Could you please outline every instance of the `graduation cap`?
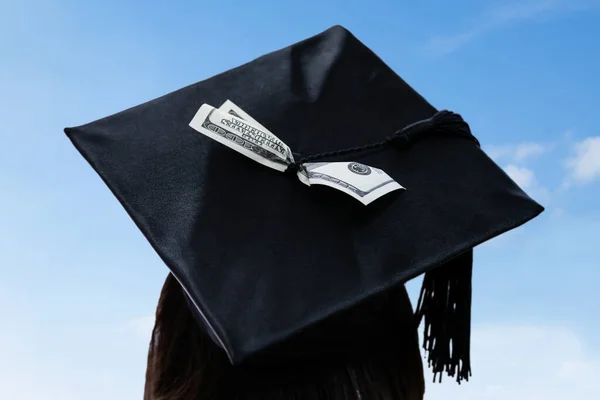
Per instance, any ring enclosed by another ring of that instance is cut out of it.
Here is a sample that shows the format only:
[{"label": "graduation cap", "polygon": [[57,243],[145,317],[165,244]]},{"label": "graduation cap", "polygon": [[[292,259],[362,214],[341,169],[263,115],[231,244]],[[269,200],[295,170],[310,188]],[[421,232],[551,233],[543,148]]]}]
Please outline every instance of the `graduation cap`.
[{"label": "graduation cap", "polygon": [[108,186],[182,286],[199,323],[235,364],[287,362],[352,343],[356,321],[367,321],[366,331],[377,331],[373,313],[348,312],[404,290],[404,282],[425,273],[416,316],[425,323],[425,346],[434,373],[455,376],[459,382],[470,376],[469,345],[473,247],[535,218],[544,209],[521,190],[480,148],[467,123],[457,113],[436,110],[369,49],[345,29],[337,25],[320,34],[210,78],[98,121],[65,130],[71,141]]}]

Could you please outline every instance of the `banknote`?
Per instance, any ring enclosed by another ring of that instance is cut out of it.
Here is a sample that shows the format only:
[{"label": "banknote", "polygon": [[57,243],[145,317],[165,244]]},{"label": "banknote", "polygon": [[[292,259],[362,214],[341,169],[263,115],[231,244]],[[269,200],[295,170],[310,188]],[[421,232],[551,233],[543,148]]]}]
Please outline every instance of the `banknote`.
[{"label": "banknote", "polygon": [[[285,171],[294,160],[291,149],[275,135],[230,100],[227,100],[217,109],[205,103],[198,111],[189,125],[194,129],[220,143],[264,165],[279,171]],[[324,185],[341,191],[351,196],[366,205],[392,191],[405,189],[382,170],[356,162],[313,162],[302,164],[297,174],[298,179],[307,186],[316,185]]]},{"label": "banknote", "polygon": [[262,130],[274,136],[267,128],[262,125],[234,103],[230,100],[226,100],[219,108],[219,110],[227,113],[251,123]]},{"label": "banknote", "polygon": [[[217,109],[207,104],[203,104],[189,124],[193,129],[218,142],[248,157],[261,164],[282,172],[286,170],[289,164],[293,162],[292,152],[286,144],[251,118],[241,110],[236,110],[230,106],[225,106],[228,111]],[[249,119],[244,119],[244,114]]]},{"label": "banknote", "polygon": [[[240,107],[228,99],[219,107],[219,110],[227,113],[251,123],[257,127],[275,137],[277,137],[272,133],[265,127],[257,121]],[[294,161],[293,155],[294,154],[290,153],[291,161]]]},{"label": "banknote", "polygon": [[383,196],[395,190],[406,190],[382,170],[363,164],[356,162],[318,162],[316,163],[304,163],[298,173],[298,177],[301,182],[309,186],[314,185],[324,185],[341,191],[351,196],[366,205]]}]

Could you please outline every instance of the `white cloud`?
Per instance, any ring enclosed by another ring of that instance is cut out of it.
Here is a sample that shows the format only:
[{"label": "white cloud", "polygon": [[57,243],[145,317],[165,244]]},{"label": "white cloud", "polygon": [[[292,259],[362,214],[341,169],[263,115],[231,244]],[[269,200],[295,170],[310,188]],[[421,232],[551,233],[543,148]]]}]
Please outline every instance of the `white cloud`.
[{"label": "white cloud", "polygon": [[548,147],[542,145],[538,143],[525,143],[516,147],[514,157],[516,161],[521,161],[528,158],[540,156],[542,154],[547,151]]},{"label": "white cloud", "polygon": [[[600,358],[588,352],[582,339],[572,330],[562,327],[495,325],[474,327],[472,335],[472,359],[473,375],[469,381],[459,386],[452,378],[444,377],[443,384],[433,383],[430,371],[426,368],[427,388],[425,400],[555,400],[574,399],[583,400],[600,398],[600,385],[596,384],[596,372],[600,367]],[[74,362],[72,354],[54,353],[54,357],[38,352],[26,337],[0,332],[0,399],[36,400],[123,399],[139,398],[142,392],[147,340],[151,332],[153,319],[150,315],[130,320],[123,329],[111,330],[86,338],[87,353],[76,357],[79,363]],[[101,363],[97,364],[98,354],[105,354]],[[134,335],[122,335],[127,331]]]},{"label": "white cloud", "polygon": [[552,150],[553,146],[551,144],[547,144],[532,142],[526,142],[514,145],[490,146],[483,148],[488,156],[498,163],[508,162],[504,168],[505,172],[524,190],[536,200],[546,205],[550,204],[551,196],[550,191],[537,180],[535,172],[530,168],[523,166],[528,160],[534,159]]},{"label": "white cloud", "polygon": [[435,55],[440,56],[449,54],[461,48],[477,38],[495,30],[504,28],[509,25],[529,21],[537,18],[554,11],[559,11],[563,12],[584,10],[588,8],[598,6],[594,0],[533,0],[525,2],[518,2],[514,1],[509,4],[505,4],[478,15],[474,22],[469,28],[457,33],[432,38],[426,45],[426,50]]},{"label": "white cloud", "polygon": [[434,383],[430,370],[426,368],[427,389],[425,400],[552,400],[579,399],[583,400],[600,398],[600,385],[595,384],[596,372],[600,367],[600,357],[588,355],[583,342],[574,331],[560,327],[499,325],[490,325],[474,328],[472,335],[472,361],[473,375],[468,382],[459,385],[451,378],[445,377],[442,384]]},{"label": "white cloud", "polygon": [[588,183],[600,178],[600,136],[587,138],[574,144],[572,151],[572,155],[566,160],[566,167],[569,173],[569,181],[570,181],[580,184]]},{"label": "white cloud", "polygon": [[520,167],[512,164],[508,164],[504,169],[507,174],[522,188],[525,190],[529,189],[536,183],[535,176],[534,172],[528,168]]},{"label": "white cloud", "polygon": [[596,376],[600,363],[600,358],[587,353],[584,344],[575,332],[565,328],[555,327],[523,326],[490,326],[474,329],[472,336],[472,364],[473,374],[469,382],[459,385],[450,378],[439,384],[428,383],[425,400],[543,400],[562,400],[567,399],[590,400],[600,398],[600,386],[596,382]]},{"label": "white cloud", "polygon": [[495,161],[498,162],[508,157],[512,152],[512,146],[496,146],[491,145],[483,147],[485,151],[487,155]]},{"label": "white cloud", "polygon": [[534,171],[528,168],[518,166],[513,164],[510,164],[503,168],[507,174],[525,191],[533,198],[537,201],[542,203],[547,206],[548,206],[551,201],[551,192],[537,181]]},{"label": "white cloud", "polygon": [[532,158],[536,158],[551,150],[551,146],[550,145],[533,142],[526,142],[516,145],[494,146],[486,146],[484,149],[487,154],[493,159],[498,162],[504,160],[508,160],[514,162],[522,162]]}]

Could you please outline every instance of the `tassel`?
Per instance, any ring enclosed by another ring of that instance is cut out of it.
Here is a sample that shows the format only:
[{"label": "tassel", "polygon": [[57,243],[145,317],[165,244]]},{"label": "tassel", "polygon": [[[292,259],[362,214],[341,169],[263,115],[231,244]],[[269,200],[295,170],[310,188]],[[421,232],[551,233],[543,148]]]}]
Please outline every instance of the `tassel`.
[{"label": "tassel", "polygon": [[382,148],[393,144],[400,148],[407,148],[423,137],[433,134],[441,134],[470,140],[475,142],[480,147],[479,141],[471,134],[469,125],[464,121],[460,115],[447,110],[443,110],[436,113],[430,118],[415,122],[397,131],[392,135],[381,141],[361,146],[333,151],[314,154],[306,157],[301,157],[298,153],[293,154],[300,160],[289,164],[285,172],[293,176],[295,176],[302,164],[335,157],[339,157]]},{"label": "tassel", "polygon": [[417,324],[424,320],[424,340],[423,347],[428,355],[428,366],[433,369],[435,383],[438,373],[440,382],[445,371],[450,377],[455,377],[459,385],[463,379],[467,381],[471,375],[470,352],[472,276],[473,250],[469,251],[425,274],[416,312]]}]

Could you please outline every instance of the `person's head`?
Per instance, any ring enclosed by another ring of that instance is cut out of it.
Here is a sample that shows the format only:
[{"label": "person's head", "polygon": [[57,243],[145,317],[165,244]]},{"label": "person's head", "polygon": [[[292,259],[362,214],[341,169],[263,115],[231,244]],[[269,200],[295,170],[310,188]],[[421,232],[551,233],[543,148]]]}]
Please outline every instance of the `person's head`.
[{"label": "person's head", "polygon": [[189,309],[185,294],[174,277],[169,274],[162,290],[156,313],[156,320],[149,349],[144,400],[193,400],[204,399],[221,400],[272,399],[375,400],[422,400],[424,393],[424,376],[416,323],[410,302],[403,288],[391,306],[398,310],[392,317],[387,310],[369,318],[389,319],[384,324],[390,329],[377,333],[377,343],[365,343],[361,352],[349,347],[345,356],[321,357],[313,362],[293,363],[283,363],[271,366],[251,367],[232,366],[222,350],[205,334]]}]

